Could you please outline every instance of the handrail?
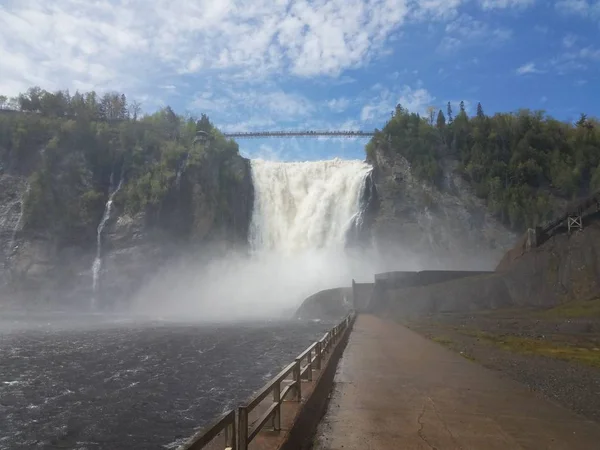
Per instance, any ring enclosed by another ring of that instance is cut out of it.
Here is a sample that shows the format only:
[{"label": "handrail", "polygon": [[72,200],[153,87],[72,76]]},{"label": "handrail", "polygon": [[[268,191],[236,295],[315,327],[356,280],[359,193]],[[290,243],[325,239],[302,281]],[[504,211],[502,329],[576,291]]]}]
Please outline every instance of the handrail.
[{"label": "handrail", "polygon": [[178,450],[201,450],[223,431],[225,431],[225,449],[230,450],[237,450],[236,433],[236,428],[235,411],[231,410],[219,418],[210,426],[207,429],[195,434],[182,445],[178,447]]},{"label": "handrail", "polygon": [[[290,364],[274,377],[262,388],[244,405],[239,407],[237,411],[237,418],[234,411],[230,411],[205,430],[196,434],[177,450],[201,450],[207,445],[220,433],[225,429],[225,450],[247,450],[250,443],[265,426],[269,423],[272,430],[281,431],[281,406],[290,392],[294,392],[293,401],[302,402],[302,380],[312,381],[313,370],[320,370],[322,366],[322,360],[324,356],[332,351],[335,345],[341,338],[351,322],[352,315],[349,314],[318,341],[314,343],[305,350]],[[272,393],[273,402],[253,425],[249,430],[248,416],[266,398]]]}]

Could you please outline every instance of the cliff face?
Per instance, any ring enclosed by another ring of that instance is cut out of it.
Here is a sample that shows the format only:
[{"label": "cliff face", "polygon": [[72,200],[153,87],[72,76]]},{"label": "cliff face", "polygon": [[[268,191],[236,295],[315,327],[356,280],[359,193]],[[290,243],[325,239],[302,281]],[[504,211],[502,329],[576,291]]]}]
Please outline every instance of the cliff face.
[{"label": "cliff face", "polygon": [[381,254],[386,255],[388,260],[410,262],[410,268],[432,269],[436,268],[459,269],[493,269],[505,251],[513,246],[516,236],[486,211],[486,205],[473,194],[464,181],[454,173],[453,161],[447,161],[444,168],[445,180],[443,188],[439,189],[414,177],[406,159],[397,153],[390,154],[377,147],[367,160],[374,166],[373,176],[377,191],[378,205],[372,217],[372,232],[374,241]]},{"label": "cliff face", "polygon": [[584,224],[584,230],[569,234],[565,231],[552,237],[541,246],[520,256],[502,270],[492,274],[472,277],[424,287],[391,289],[382,294],[376,302],[376,312],[404,317],[445,312],[458,312],[517,307],[551,307],[570,300],[586,300],[600,296],[600,213],[589,217]]},{"label": "cliff face", "polygon": [[[101,269],[99,273],[96,303],[101,309],[124,304],[149,277],[169,261],[209,247],[211,251],[224,252],[231,248],[245,248],[251,216],[253,193],[249,161],[236,154],[209,152],[203,156],[201,163],[182,168],[177,177],[171,180],[166,193],[158,205],[134,214],[126,212],[124,207],[128,181],[126,177],[120,191],[114,198],[112,212],[104,227],[101,243]],[[86,227],[83,222],[70,231],[72,238],[65,238],[67,218],[49,213],[47,223],[42,227],[29,223],[22,211],[27,209],[27,201],[33,201],[28,192],[30,174],[6,170],[0,176],[0,303],[22,307],[74,307],[89,308],[93,295],[93,264],[97,254],[97,228],[105,211],[108,192],[95,202],[89,214],[94,220]],[[49,211],[56,212],[69,202],[79,203],[72,198],[76,195],[78,185],[92,184],[82,163],[80,178],[75,182],[59,175],[53,178],[53,188],[65,193],[57,197],[62,203],[52,205]]]}]

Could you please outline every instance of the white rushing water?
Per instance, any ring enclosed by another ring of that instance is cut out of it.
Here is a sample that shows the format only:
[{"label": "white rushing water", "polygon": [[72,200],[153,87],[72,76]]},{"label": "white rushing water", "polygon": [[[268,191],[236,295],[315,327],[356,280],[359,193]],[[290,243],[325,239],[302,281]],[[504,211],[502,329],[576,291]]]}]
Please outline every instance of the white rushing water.
[{"label": "white rushing water", "polygon": [[251,161],[253,182],[255,191],[254,207],[249,239],[252,249],[256,252],[271,252],[293,255],[306,251],[343,249],[347,232],[353,221],[360,213],[360,201],[366,178],[372,167],[362,161],[334,159],[325,161],[287,163],[258,160]]},{"label": "white rushing water", "polygon": [[111,217],[113,206],[113,201],[114,197],[119,191],[121,189],[123,180],[121,179],[117,187],[110,195],[106,204],[103,216],[97,228],[97,248],[96,257],[92,265],[93,283],[92,287],[93,291],[92,302],[92,307],[96,307],[96,296],[98,288],[99,277],[102,264],[102,234],[107,222]]},{"label": "white rushing water", "polygon": [[222,251],[205,263],[183,262],[152,282],[138,296],[142,309],[155,311],[160,314],[214,321],[277,317],[290,317],[305,298],[323,289],[350,285],[353,278],[359,281],[370,281],[376,271],[374,254],[362,250],[352,251],[347,247],[348,232],[356,222],[360,222],[361,200],[371,166],[361,161],[335,159],[326,161],[288,163],[258,160],[251,160],[254,195],[253,214],[248,238],[252,254],[235,254],[223,256]]}]

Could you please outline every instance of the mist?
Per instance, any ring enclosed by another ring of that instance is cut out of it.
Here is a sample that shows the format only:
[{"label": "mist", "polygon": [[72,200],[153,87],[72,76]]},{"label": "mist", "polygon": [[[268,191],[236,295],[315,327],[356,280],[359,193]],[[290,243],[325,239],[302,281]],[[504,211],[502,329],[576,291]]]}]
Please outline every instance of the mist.
[{"label": "mist", "polygon": [[[293,254],[265,253],[250,255],[234,254],[226,257],[216,258],[204,263],[193,263],[188,260],[172,264],[142,289],[133,302],[133,312],[163,318],[182,320],[221,322],[247,320],[290,318],[305,298],[323,289],[351,285],[352,278],[359,282],[372,282],[374,273],[390,268],[376,254],[374,250],[356,251],[333,249],[313,249]],[[394,264],[395,270],[418,270],[422,267],[412,257]]]}]

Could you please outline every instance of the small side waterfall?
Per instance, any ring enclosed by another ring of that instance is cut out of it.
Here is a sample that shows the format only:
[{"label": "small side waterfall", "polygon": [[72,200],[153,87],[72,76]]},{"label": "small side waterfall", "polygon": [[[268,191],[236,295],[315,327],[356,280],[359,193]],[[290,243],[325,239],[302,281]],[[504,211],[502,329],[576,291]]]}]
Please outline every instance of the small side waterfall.
[{"label": "small side waterfall", "polygon": [[[92,302],[92,308],[96,308],[96,300],[99,283],[100,272],[102,267],[102,234],[106,224],[111,217],[113,206],[113,199],[122,187],[123,179],[121,178],[117,187],[110,195],[106,204],[103,216],[97,228],[97,246],[96,257],[92,265],[93,283],[92,287],[93,291]],[[111,179],[112,181],[112,174]]]},{"label": "small side waterfall", "polygon": [[23,221],[25,201],[30,191],[30,186],[27,182],[25,190],[21,196],[19,200],[20,209],[18,216],[17,221],[13,230],[10,242],[10,251],[12,255],[15,252],[16,248],[15,246],[17,233],[21,230]]},{"label": "small side waterfall", "polygon": [[189,154],[185,153],[181,158],[179,162],[177,167],[175,184],[178,191],[179,191],[181,184],[181,178],[186,169],[189,156]]},{"label": "small side waterfall", "polygon": [[22,180],[16,178],[8,182],[13,186],[5,189],[1,194],[5,194],[8,198],[4,198],[0,195],[0,268],[6,269],[10,267],[12,258],[17,250],[17,236],[23,225],[24,208],[26,199],[30,188],[28,184]]}]

